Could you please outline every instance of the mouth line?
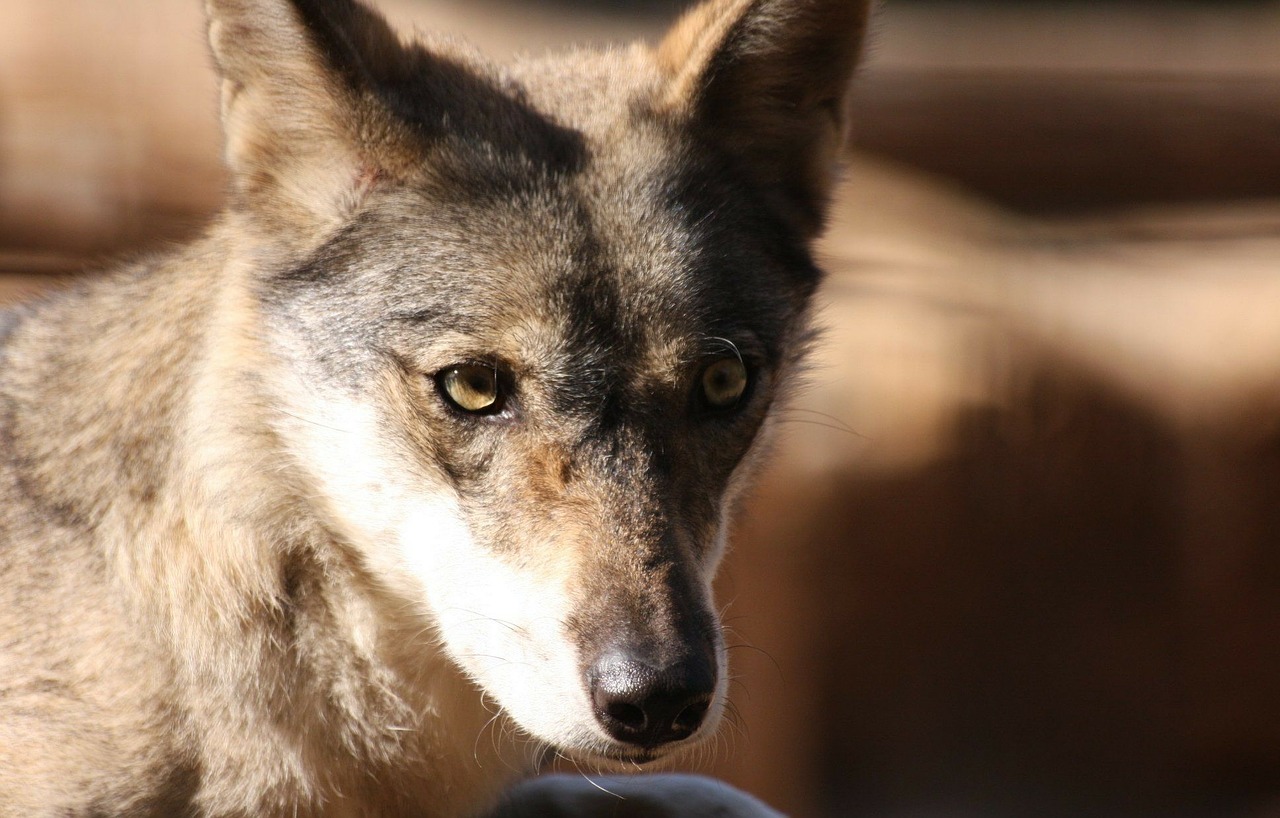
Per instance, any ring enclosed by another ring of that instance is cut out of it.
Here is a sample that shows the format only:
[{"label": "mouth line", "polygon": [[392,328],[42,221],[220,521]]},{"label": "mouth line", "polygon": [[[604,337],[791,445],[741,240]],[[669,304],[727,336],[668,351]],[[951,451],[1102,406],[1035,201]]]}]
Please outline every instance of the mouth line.
[{"label": "mouth line", "polygon": [[614,753],[606,753],[600,754],[600,757],[614,762],[644,765],[655,762],[662,757],[656,751],[645,750],[634,753],[626,753],[622,752]]},{"label": "mouth line", "polygon": [[557,757],[575,764],[580,763],[591,765],[606,764],[644,766],[658,762],[672,753],[664,753],[657,748],[632,751],[614,750],[586,750],[548,747],[548,756],[553,758]]}]

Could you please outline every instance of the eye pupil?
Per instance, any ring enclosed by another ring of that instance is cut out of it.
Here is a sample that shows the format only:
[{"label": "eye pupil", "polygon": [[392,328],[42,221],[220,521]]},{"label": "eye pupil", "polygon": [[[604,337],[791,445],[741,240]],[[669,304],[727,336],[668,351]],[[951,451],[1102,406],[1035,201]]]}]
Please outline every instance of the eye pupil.
[{"label": "eye pupil", "polygon": [[745,393],[748,383],[748,375],[744,364],[736,358],[726,358],[713,363],[705,369],[702,378],[703,398],[709,407],[715,409],[726,409],[735,406]]},{"label": "eye pupil", "polygon": [[466,412],[477,413],[495,410],[499,406],[500,393],[497,372],[493,368],[481,365],[458,365],[443,371],[440,377],[441,388],[446,398],[458,408]]}]

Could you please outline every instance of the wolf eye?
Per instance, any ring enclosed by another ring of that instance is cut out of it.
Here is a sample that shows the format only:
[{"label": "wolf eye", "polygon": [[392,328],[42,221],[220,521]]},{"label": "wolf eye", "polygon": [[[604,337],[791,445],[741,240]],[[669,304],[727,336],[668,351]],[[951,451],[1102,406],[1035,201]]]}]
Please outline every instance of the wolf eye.
[{"label": "wolf eye", "polygon": [[702,403],[710,410],[723,410],[732,408],[737,405],[745,393],[749,384],[749,377],[746,367],[740,359],[735,358],[722,358],[711,363],[702,372],[700,383]]},{"label": "wolf eye", "polygon": [[437,376],[439,387],[445,398],[455,407],[465,412],[477,414],[489,414],[499,412],[502,407],[502,392],[496,367],[477,364],[464,364],[450,367],[441,371]]}]

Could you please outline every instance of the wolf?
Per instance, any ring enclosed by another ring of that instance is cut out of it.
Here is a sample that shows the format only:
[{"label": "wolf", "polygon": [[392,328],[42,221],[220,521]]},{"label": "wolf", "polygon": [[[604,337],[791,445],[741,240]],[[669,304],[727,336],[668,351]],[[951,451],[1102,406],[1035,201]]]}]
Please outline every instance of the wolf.
[{"label": "wolf", "polygon": [[[664,763],[712,736],[726,706],[726,651],[710,584],[725,548],[726,529],[800,369],[811,330],[809,304],[822,275],[812,257],[848,124],[847,101],[869,8],[864,0],[715,0],[690,10],[658,44],[522,58],[500,67],[447,37],[400,38],[374,9],[353,0],[206,0],[209,40],[220,83],[229,185],[226,210],[191,244],[92,278],[11,312],[3,323],[0,441],[0,814],[16,816],[472,816],[494,809],[504,791],[552,757],[609,770]],[[525,803],[572,811],[576,791],[551,778]],[[695,814],[694,800],[666,778],[673,814]]]}]

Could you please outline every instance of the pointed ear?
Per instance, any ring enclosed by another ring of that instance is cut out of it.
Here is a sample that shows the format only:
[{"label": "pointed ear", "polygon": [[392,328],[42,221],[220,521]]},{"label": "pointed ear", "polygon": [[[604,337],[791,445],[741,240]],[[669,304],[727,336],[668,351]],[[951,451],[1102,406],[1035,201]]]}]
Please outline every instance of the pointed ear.
[{"label": "pointed ear", "polygon": [[349,214],[377,178],[394,170],[398,126],[372,91],[376,83],[390,81],[408,69],[409,55],[382,18],[353,0],[206,0],[210,42],[220,78],[227,161],[233,177],[234,206],[291,235],[313,235]]},{"label": "pointed ear", "polygon": [[869,12],[870,0],[712,0],[686,14],[658,47],[658,60],[669,79],[665,108],[689,121],[704,137],[724,147],[766,194],[775,198],[785,215],[810,237],[821,229],[839,157],[847,133],[849,92]]}]

